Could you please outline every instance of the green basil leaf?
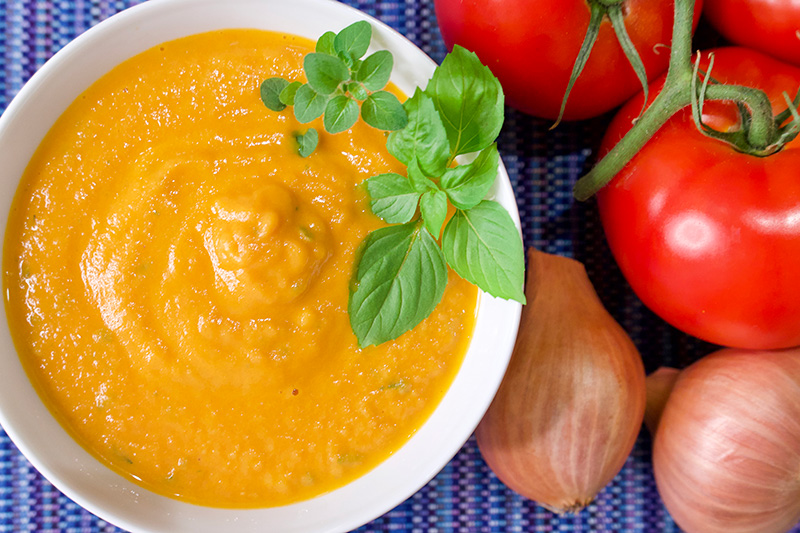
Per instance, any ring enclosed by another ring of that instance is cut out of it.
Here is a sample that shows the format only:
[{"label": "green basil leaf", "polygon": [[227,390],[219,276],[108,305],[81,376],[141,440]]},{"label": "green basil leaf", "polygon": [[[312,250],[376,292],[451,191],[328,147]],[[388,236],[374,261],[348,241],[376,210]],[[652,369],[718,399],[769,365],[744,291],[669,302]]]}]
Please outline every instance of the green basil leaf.
[{"label": "green basil leaf", "polygon": [[327,101],[327,97],[319,94],[308,84],[304,84],[296,91],[294,102],[294,114],[298,121],[302,123],[307,123],[317,118],[323,114]]},{"label": "green basil leaf", "polygon": [[372,36],[372,27],[367,21],[358,21],[340,31],[336,36],[334,42],[334,48],[336,52],[345,54],[354,60],[358,60],[367,52]]},{"label": "green basil leaf", "polygon": [[358,69],[355,79],[363,83],[365,88],[370,91],[377,91],[383,89],[389,81],[393,66],[393,56],[388,50],[381,50],[370,55],[363,61]]},{"label": "green basil leaf", "polygon": [[504,117],[504,96],[499,82],[487,67],[482,65],[476,55],[456,44],[453,50],[435,71],[426,89],[426,93],[430,96],[441,115],[446,129],[452,153],[463,154],[482,150],[495,140],[501,129]]},{"label": "green basil leaf", "polygon": [[525,304],[525,298],[523,290],[524,266],[523,245],[516,227],[507,211],[498,203],[490,201],[483,201],[470,210],[457,210],[446,226],[442,238],[442,248],[448,263],[459,275],[495,297],[515,300]]},{"label": "green basil leaf", "polygon": [[343,95],[337,95],[330,99],[327,104],[324,114],[324,126],[327,132],[334,134],[347,130],[355,124],[359,116],[359,108],[357,103],[353,100]]},{"label": "green basil leaf", "polygon": [[352,96],[358,100],[363,101],[369,96],[367,92],[361,83],[357,82],[353,82],[347,85],[347,90]]},{"label": "green basil leaf", "polygon": [[298,144],[298,152],[301,157],[305,158],[312,154],[317,146],[319,137],[316,128],[311,128],[304,134],[296,133],[295,137]]},{"label": "green basil leaf", "polygon": [[286,106],[280,99],[279,95],[289,83],[287,80],[277,77],[273,77],[263,81],[260,87],[260,93],[262,101],[268,108],[274,111],[282,111]]},{"label": "green basil leaf", "polygon": [[436,242],[427,230],[416,223],[391,226],[374,231],[368,235],[362,245],[352,284],[348,309],[352,328],[361,347],[380,344],[396,338],[417,325],[432,312],[441,299],[447,284],[448,275],[444,257]]},{"label": "green basil leaf", "polygon": [[419,192],[415,191],[408,179],[398,174],[388,173],[374,176],[365,181],[370,198],[370,206],[373,213],[388,223],[393,224],[403,224],[409,222],[415,214],[420,196]]},{"label": "green basil leaf", "polygon": [[441,179],[440,183],[453,205],[460,209],[469,209],[481,202],[490,190],[497,176],[499,161],[499,156],[495,142],[488,147],[481,151],[477,158],[471,163],[447,169]]},{"label": "green basil leaf", "polygon": [[408,178],[413,188],[420,193],[424,193],[430,190],[438,190],[437,185],[431,180],[427,178],[421,170],[416,159],[414,159],[407,165],[407,170]]},{"label": "green basil leaf", "polygon": [[294,99],[297,91],[303,84],[297,81],[296,81],[290,83],[280,92],[279,97],[280,101],[284,104],[288,106],[294,105]]},{"label": "green basil leaf", "polygon": [[304,61],[304,68],[309,85],[319,93],[327,95],[334,93],[341,83],[348,80],[351,75],[347,66],[341,59],[322,53],[310,53],[305,56]]},{"label": "green basil leaf", "polygon": [[390,153],[401,162],[407,165],[414,159],[418,160],[419,167],[426,176],[439,177],[445,172],[450,156],[450,148],[446,131],[441,118],[432,101],[423,91],[418,88],[413,96],[403,104],[408,116],[408,122],[407,126],[390,134],[387,143],[387,147]]},{"label": "green basil leaf", "polygon": [[333,31],[327,31],[318,39],[315,48],[316,52],[330,55],[335,56],[336,54],[334,46],[334,42],[336,35]]},{"label": "green basil leaf", "polygon": [[447,196],[443,191],[435,190],[431,190],[422,195],[420,202],[420,210],[425,226],[434,238],[438,239],[447,215]]},{"label": "green basil leaf", "polygon": [[366,123],[378,129],[389,131],[401,129],[406,126],[408,122],[408,118],[405,110],[395,95],[386,91],[379,91],[371,94],[363,103],[361,109],[362,116]]}]

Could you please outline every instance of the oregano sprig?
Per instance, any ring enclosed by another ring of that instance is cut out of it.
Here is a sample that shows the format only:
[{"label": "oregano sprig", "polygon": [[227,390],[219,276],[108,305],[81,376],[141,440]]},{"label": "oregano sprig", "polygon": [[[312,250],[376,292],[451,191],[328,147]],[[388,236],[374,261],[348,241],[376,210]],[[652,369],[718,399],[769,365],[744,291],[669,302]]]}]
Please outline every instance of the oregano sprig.
[{"label": "oregano sprig", "polygon": [[[346,131],[360,118],[374,127],[392,132],[387,137],[388,151],[406,167],[405,175],[387,172],[365,180],[371,211],[390,225],[370,233],[361,244],[354,268],[348,307],[352,328],[360,347],[379,344],[397,338],[429,316],[440,302],[447,284],[447,264],[459,275],[493,296],[525,302],[523,290],[524,264],[523,243],[510,215],[499,203],[486,199],[496,181],[500,158],[495,141],[504,120],[504,98],[500,83],[475,55],[458,45],[443,61],[424,90],[419,89],[402,105],[393,94],[383,90],[390,78],[393,62],[391,53],[382,49],[362,59],[369,47],[372,27],[366,22],[358,22],[337,33],[325,32],[316,43],[315,51],[303,59],[308,83],[272,78],[265,80],[260,89],[263,102],[276,112],[293,105],[295,117],[304,124],[322,116],[327,133]],[[296,136],[300,155],[306,157],[315,149],[318,135],[314,127]]]},{"label": "oregano sprig", "polygon": [[[387,50],[380,50],[362,59],[368,50],[372,35],[372,27],[367,21],[359,21],[345,28],[338,33],[327,32],[320,37],[316,44],[315,51],[305,56],[303,66],[307,82],[289,81],[279,77],[268,78],[261,84],[261,99],[270,110],[281,112],[288,106],[293,106],[295,118],[302,123],[308,123],[322,116],[324,129],[329,133],[334,134],[348,130],[356,123],[360,115],[366,123],[376,128],[389,131],[403,128],[407,123],[406,111],[395,95],[384,89],[388,83],[393,66],[393,56]],[[311,127],[304,136],[296,135],[298,142],[298,153],[303,157],[310,155],[316,147],[318,132]]]}]

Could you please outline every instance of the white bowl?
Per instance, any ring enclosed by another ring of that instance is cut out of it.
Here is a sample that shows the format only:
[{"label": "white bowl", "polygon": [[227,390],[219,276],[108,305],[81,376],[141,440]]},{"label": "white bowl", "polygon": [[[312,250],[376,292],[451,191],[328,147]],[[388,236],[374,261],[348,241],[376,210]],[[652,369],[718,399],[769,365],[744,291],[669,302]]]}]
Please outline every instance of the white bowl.
[{"label": "white bowl", "polygon": [[[403,502],[440,471],[471,435],[495,394],[510,358],[518,327],[521,305],[482,294],[473,341],[452,386],[430,418],[402,448],[366,475],[337,490],[300,503],[280,507],[249,510],[212,508],[186,504],[148,491],[125,480],[92,457],[71,438],[48,411],[29,382],[14,349],[3,310],[0,328],[0,423],[19,449],[46,478],[73,500],[105,520],[131,531],[192,532],[325,532],[350,530],[368,522]],[[88,86],[123,60],[161,43],[187,35],[224,28],[255,28],[293,33],[315,39],[327,30],[338,30],[357,20],[368,20],[374,27],[373,47],[390,49],[395,56],[394,82],[409,95],[418,86],[425,86],[436,64],[409,41],[385,25],[350,7],[328,0],[152,0],[114,16],[81,35],[58,53],[32,77],[0,118],[0,220],[4,234],[11,201],[27,163],[47,131],[64,110]],[[508,209],[519,228],[519,219],[513,192],[503,167],[492,196]]]}]

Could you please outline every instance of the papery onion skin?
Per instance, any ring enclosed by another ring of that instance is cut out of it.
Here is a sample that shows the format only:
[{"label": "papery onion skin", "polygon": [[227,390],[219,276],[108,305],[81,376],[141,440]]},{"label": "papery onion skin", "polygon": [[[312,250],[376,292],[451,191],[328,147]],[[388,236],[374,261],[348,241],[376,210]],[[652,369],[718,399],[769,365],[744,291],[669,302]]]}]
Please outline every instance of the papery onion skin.
[{"label": "papery onion skin", "polygon": [[654,441],[653,460],[657,487],[668,510],[680,527],[691,533],[742,533],[746,532],[763,533],[787,531],[800,520],[800,348],[771,352],[762,352],[725,349],[706,357],[682,371],[666,404]]},{"label": "papery onion skin", "polygon": [[645,373],[639,354],[629,337],[602,306],[581,264],[573,260],[530,250],[526,293],[528,304],[523,311],[520,331],[508,370],[497,394],[476,432],[479,448],[488,465],[508,487],[556,512],[575,512],[588,505],[622,468],[640,431],[645,405]]}]

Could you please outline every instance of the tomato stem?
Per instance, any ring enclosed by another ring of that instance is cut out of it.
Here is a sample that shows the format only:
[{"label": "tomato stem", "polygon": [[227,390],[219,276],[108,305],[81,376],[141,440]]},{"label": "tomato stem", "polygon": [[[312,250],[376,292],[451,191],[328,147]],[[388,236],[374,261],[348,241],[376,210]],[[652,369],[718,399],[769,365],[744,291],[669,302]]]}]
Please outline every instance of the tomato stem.
[{"label": "tomato stem", "polygon": [[668,91],[666,85],[651,104],[621,141],[584,176],[576,182],[573,192],[574,196],[577,200],[584,201],[590,198],[613,178],[636,154],[667,121],[676,112],[686,106],[688,94],[683,88],[674,86]]},{"label": "tomato stem", "polygon": [[573,191],[575,198],[581,201],[587,200],[608,183],[666,122],[673,115],[691,102],[690,86],[692,74],[691,57],[691,43],[695,0],[675,0],[672,45],[670,49],[670,64],[663,89],[639,118],[628,133],[591,170],[576,183]]},{"label": "tomato stem", "polygon": [[551,130],[557,127],[561,122],[569,96],[576,81],[583,70],[598,36],[601,23],[607,11],[606,7],[598,1],[589,1],[590,13],[590,21],[583,41],[577,57],[573,65],[573,69],[563,98],[557,119],[550,128]]},{"label": "tomato stem", "polygon": [[644,94],[643,105],[640,114],[644,112],[648,98],[649,92],[647,73],[644,64],[629,35],[625,26],[623,10],[621,4],[607,6],[607,13],[620,45],[642,86]]},{"label": "tomato stem", "polygon": [[[703,134],[728,143],[738,150],[756,156],[768,156],[778,151],[800,132],[800,115],[790,107],[791,123],[786,126],[781,125],[790,117],[784,112],[775,116],[769,99],[764,92],[755,88],[718,83],[710,77],[711,67],[703,75],[705,79],[701,88],[697,89],[698,63],[696,72],[691,60],[694,8],[695,0],[675,0],[673,30],[669,66],[663,88],[626,134],[587,174],[577,181],[573,191],[575,198],[581,201],[587,200],[612,180],[661,127],[676,113],[687,106],[693,106],[693,115],[699,129]],[[741,129],[734,132],[718,132],[702,123],[702,103],[707,100],[725,100],[737,103],[742,120]]]},{"label": "tomato stem", "polygon": [[586,0],[590,10],[590,19],[583,42],[574,63],[570,78],[564,94],[558,116],[556,120],[550,129],[556,128],[562,120],[568,99],[576,81],[586,65],[599,33],[601,24],[608,16],[616,35],[619,43],[641,83],[646,95],[648,90],[646,70],[644,64],[627,32],[624,22],[624,18],[622,6],[625,0]]},{"label": "tomato stem", "polygon": [[784,93],[784,97],[786,101],[787,105],[787,109],[775,116],[775,123],[777,127],[782,126],[784,122],[790,118],[792,118],[796,116],[798,106],[800,106],[800,91],[799,89],[794,99],[795,100],[790,100],[787,94]]},{"label": "tomato stem", "polygon": [[747,152],[751,150],[757,155],[772,144],[776,130],[773,118],[771,102],[763,91],[748,87],[728,85],[713,85],[708,88],[706,99],[717,100],[730,100],[743,103],[750,109],[751,117],[748,128],[744,131],[748,145],[739,150]]}]

